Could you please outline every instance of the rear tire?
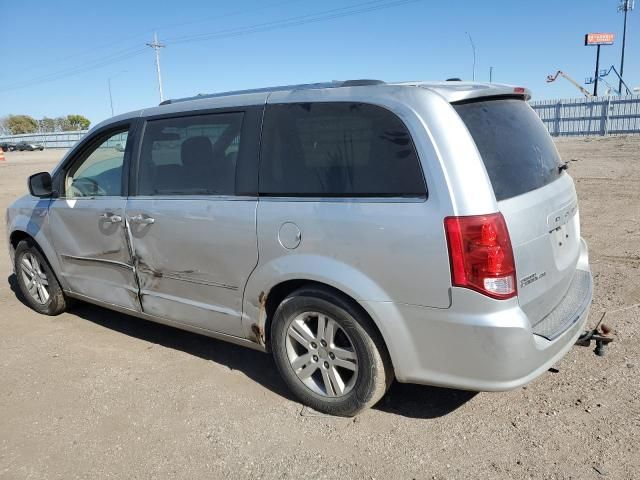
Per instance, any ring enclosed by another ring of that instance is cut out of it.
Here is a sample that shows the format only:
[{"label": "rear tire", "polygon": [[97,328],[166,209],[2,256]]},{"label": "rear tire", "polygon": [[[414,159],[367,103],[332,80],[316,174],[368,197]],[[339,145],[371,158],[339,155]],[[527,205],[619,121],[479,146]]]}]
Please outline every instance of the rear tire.
[{"label": "rear tire", "polygon": [[36,245],[34,241],[27,239],[21,241],[16,248],[14,266],[17,278],[18,285],[25,300],[32,309],[42,314],[54,316],[64,312],[68,306],[63,292],[52,270],[47,261]]},{"label": "rear tire", "polygon": [[393,371],[388,353],[379,334],[371,324],[369,318],[359,308],[343,297],[327,289],[315,287],[304,287],[287,296],[276,310],[271,327],[271,344],[276,364],[286,384],[301,402],[320,412],[341,416],[352,416],[378,402],[385,394],[393,379]]}]

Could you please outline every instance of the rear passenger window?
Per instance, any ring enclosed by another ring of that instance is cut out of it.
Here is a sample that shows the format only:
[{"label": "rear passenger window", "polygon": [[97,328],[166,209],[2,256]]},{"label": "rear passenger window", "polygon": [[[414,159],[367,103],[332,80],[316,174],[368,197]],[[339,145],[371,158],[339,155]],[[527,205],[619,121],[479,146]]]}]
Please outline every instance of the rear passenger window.
[{"label": "rear passenger window", "polygon": [[138,195],[234,195],[236,163],[240,146],[240,137],[243,117],[243,113],[222,113],[148,121],[142,142],[138,178]]},{"label": "rear passenger window", "polygon": [[268,105],[265,113],[259,185],[260,194],[275,196],[370,196],[426,197],[426,189],[420,164],[410,135],[402,121],[395,115],[384,108],[360,103],[302,103],[292,104]]}]

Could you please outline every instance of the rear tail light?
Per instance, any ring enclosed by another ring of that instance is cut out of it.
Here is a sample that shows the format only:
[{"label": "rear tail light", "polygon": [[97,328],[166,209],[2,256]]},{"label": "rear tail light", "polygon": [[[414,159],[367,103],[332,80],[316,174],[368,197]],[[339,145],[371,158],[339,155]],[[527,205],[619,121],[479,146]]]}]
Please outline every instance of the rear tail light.
[{"label": "rear tail light", "polygon": [[507,299],[516,296],[516,284],[515,265],[511,243],[506,224],[501,212],[487,215],[471,216],[445,217],[444,224],[448,245],[451,265],[452,281],[453,285],[472,289],[490,297],[498,299]]}]

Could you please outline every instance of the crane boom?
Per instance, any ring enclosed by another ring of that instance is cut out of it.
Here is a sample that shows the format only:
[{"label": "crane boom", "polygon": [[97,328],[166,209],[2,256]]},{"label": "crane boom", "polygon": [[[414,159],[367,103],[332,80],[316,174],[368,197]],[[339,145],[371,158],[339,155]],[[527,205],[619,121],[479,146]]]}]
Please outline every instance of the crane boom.
[{"label": "crane boom", "polygon": [[576,81],[568,75],[562,71],[558,70],[555,75],[547,75],[547,83],[554,82],[558,76],[561,76],[567,80],[571,83],[577,88],[588,98],[593,97],[593,96],[589,91],[584,88]]}]

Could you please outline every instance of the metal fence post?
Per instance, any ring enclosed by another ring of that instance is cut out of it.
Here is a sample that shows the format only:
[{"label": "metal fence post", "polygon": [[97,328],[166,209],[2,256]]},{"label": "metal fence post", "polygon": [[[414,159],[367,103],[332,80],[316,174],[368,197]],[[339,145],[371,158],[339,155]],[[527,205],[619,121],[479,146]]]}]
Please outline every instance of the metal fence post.
[{"label": "metal fence post", "polygon": [[605,117],[604,124],[604,130],[603,134],[604,136],[608,135],[609,123],[610,109],[611,101],[611,97],[607,95],[607,99],[605,105],[605,109],[606,111],[604,117]]}]

